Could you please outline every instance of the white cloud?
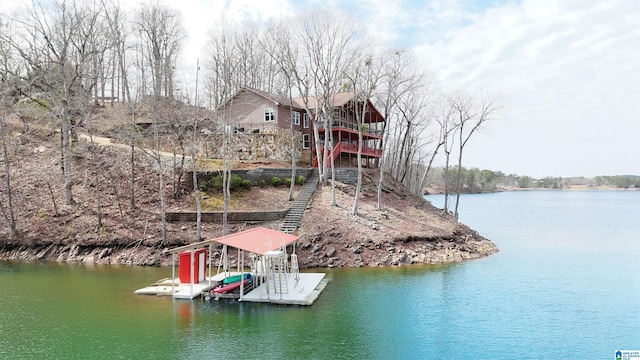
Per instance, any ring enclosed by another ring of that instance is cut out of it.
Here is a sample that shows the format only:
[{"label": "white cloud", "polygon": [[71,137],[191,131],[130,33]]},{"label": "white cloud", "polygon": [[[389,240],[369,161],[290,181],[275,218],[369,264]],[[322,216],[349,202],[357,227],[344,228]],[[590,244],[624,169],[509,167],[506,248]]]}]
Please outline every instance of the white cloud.
[{"label": "white cloud", "polygon": [[637,146],[634,134],[640,133],[638,94],[637,86],[640,82],[640,29],[636,26],[640,11],[640,3],[634,1],[552,2],[534,0],[500,5],[475,15],[461,15],[470,22],[447,30],[438,38],[426,28],[425,42],[416,47],[421,56],[429,59],[432,69],[439,73],[443,86],[481,87],[498,90],[504,94],[504,121],[493,126],[487,135],[473,139],[466,156],[467,165],[537,176],[553,175],[557,176],[640,173],[640,163],[636,159]]}]

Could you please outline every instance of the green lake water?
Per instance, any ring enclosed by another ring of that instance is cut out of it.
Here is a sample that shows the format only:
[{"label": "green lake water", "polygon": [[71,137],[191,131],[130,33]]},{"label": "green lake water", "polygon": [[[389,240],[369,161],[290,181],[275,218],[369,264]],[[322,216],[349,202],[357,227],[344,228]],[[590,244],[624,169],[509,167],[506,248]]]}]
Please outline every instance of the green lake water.
[{"label": "green lake water", "polygon": [[[276,359],[491,359],[500,358],[537,359],[575,358],[584,359],[612,359],[616,349],[640,349],[640,192],[520,192],[462,196],[461,220],[498,244],[501,253],[483,259],[460,264],[363,269],[326,269],[329,284],[313,306],[303,307],[221,301],[184,301],[163,297],[134,295],[132,291],[171,275],[171,269],[121,266],[91,266],[71,264],[0,262],[0,359]],[[428,197],[437,205],[443,198]]]}]

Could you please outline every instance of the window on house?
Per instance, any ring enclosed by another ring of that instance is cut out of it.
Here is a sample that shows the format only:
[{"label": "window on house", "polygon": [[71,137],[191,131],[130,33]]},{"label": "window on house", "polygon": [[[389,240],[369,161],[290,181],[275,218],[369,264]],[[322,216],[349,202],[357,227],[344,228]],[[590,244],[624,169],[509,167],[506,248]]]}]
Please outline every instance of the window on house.
[{"label": "window on house", "polygon": [[310,147],[310,134],[303,134],[303,149],[309,149]]},{"label": "window on house", "polygon": [[273,108],[265,108],[264,111],[264,121],[267,122],[271,121],[275,121],[275,109]]},{"label": "window on house", "polygon": [[309,115],[306,113],[304,113],[303,120],[303,128],[309,128]]},{"label": "window on house", "polygon": [[292,115],[294,125],[300,125],[300,113],[298,112],[293,112]]}]

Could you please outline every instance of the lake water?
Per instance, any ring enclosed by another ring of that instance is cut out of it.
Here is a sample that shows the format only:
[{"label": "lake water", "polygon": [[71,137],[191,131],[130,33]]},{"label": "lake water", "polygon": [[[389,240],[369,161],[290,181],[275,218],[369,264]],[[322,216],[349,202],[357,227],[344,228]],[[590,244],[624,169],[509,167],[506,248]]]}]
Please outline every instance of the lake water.
[{"label": "lake water", "polygon": [[[459,219],[495,242],[502,250],[492,257],[460,264],[387,268],[327,270],[330,283],[311,308],[235,302],[176,301],[163,297],[133,295],[134,290],[170,275],[171,270],[163,268],[0,262],[0,358],[5,359],[214,359],[231,358],[258,359],[493,359],[504,358],[531,359],[613,359],[617,349],[640,349],[640,191],[535,191],[462,196]],[[427,198],[437,205],[442,203],[441,195]]]}]

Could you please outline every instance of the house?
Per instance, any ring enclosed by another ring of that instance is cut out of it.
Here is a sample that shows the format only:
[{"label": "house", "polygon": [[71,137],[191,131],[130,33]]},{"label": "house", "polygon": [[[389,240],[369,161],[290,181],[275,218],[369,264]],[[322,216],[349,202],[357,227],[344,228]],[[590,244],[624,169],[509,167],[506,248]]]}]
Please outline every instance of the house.
[{"label": "house", "polygon": [[[324,153],[324,145],[330,142],[329,127],[333,136],[333,143],[328,150],[328,156],[333,156],[335,167],[346,167],[357,166],[357,157],[360,125],[358,119],[363,119],[363,136],[362,157],[364,166],[376,166],[376,159],[382,158],[382,131],[385,120],[369,99],[360,99],[355,92],[345,92],[331,95],[327,120],[318,108],[325,104],[313,96],[306,98],[306,106],[303,98],[289,98],[250,88],[244,87],[217,109],[218,120],[233,127],[234,132],[248,135],[273,134],[290,131],[292,121],[294,136],[299,136],[299,162],[318,166],[313,126],[318,126],[320,154]],[[290,148],[290,132],[288,132],[289,146],[283,141],[281,145]],[[365,110],[364,116],[357,116],[364,106]],[[254,144],[261,143],[255,140]]]}]

